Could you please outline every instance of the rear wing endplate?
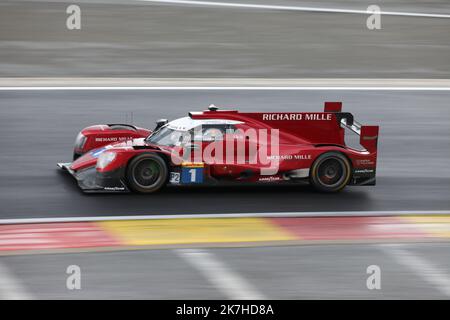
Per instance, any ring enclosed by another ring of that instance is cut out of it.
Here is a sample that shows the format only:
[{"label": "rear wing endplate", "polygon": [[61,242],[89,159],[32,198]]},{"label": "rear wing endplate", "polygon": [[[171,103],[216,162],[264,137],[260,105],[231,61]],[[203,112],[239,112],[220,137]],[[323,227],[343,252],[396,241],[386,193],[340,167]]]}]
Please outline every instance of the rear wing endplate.
[{"label": "rear wing endplate", "polygon": [[346,112],[342,112],[342,102],[325,102],[324,112],[330,112],[334,113],[338,121],[342,127],[347,129],[351,131],[360,136],[360,143],[367,151],[372,152],[377,152],[377,146],[379,130],[379,126],[372,126],[362,125],[356,121],[351,113]]}]

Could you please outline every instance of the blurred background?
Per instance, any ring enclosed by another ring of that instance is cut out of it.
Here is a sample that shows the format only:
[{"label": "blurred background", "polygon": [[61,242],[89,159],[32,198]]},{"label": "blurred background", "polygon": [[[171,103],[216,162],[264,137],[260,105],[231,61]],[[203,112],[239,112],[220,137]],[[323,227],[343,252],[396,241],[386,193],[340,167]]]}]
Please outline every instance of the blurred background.
[{"label": "blurred background", "polygon": [[[396,16],[382,16],[380,30],[369,30],[366,25],[367,15],[273,10],[257,8],[230,8],[181,4],[169,4],[126,0],[47,1],[0,1],[0,76],[15,77],[173,77],[200,78],[245,77],[266,78],[342,77],[365,78],[449,78],[449,19]],[[369,0],[306,1],[288,0],[246,0],[237,2],[267,5],[366,10],[369,5],[377,5],[384,11],[450,14],[449,1],[421,0],[387,0],[373,2]],[[71,4],[77,4],[81,10],[81,30],[66,29],[66,8]]]},{"label": "blurred background", "polygon": [[[418,0],[343,0],[331,1],[257,0],[209,1],[205,4],[123,0],[45,1],[0,0],[0,167],[0,298],[7,299],[262,299],[448,299],[450,295],[450,200],[450,109],[450,1]],[[158,118],[174,119],[212,104],[247,111],[323,111],[323,101],[343,101],[343,110],[352,112],[360,123],[381,125],[376,187],[350,188],[339,194],[320,194],[305,186],[290,187],[266,186],[171,188],[156,195],[85,195],[80,192],[72,179],[56,170],[56,162],[69,161],[77,131],[90,124],[125,122],[133,111],[135,125],[152,128]],[[99,86],[145,83],[144,79],[168,83],[173,80],[185,87],[200,81],[204,87],[192,89],[154,86],[147,89],[89,88]],[[366,25],[367,14],[339,12],[353,10],[365,11],[372,4],[397,15],[382,15],[380,30],[369,30]],[[81,8],[81,30],[68,30],[66,8],[73,3]],[[81,290],[67,289],[67,267],[73,265],[81,267]],[[208,84],[225,79],[232,86],[261,81],[270,88],[218,89]],[[372,264],[381,269],[381,288],[370,289],[367,282]],[[316,83],[316,88],[272,88],[287,80]],[[142,222],[110,227],[97,220],[122,221],[130,215]],[[354,84],[340,89],[326,87],[331,80],[336,86],[349,80]],[[32,88],[48,80],[54,87]],[[68,82],[84,88],[64,89]],[[281,222],[272,217],[297,216]],[[175,221],[159,227],[169,215]],[[192,222],[180,217],[197,214]],[[359,82],[369,84],[366,89],[357,86]],[[223,214],[218,221],[209,214]],[[222,7],[223,3],[235,3],[234,7]],[[304,11],[304,7],[328,12]]]}]

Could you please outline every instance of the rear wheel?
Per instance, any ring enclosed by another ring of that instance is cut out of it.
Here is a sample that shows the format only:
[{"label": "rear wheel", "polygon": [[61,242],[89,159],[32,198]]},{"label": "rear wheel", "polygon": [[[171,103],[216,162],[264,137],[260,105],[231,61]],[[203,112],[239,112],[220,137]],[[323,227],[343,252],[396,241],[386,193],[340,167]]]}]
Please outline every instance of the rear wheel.
[{"label": "rear wheel", "polygon": [[168,176],[168,168],[166,163],[158,154],[143,154],[132,159],[127,169],[127,178],[129,187],[134,191],[141,193],[152,193],[157,191],[166,185]]},{"label": "rear wheel", "polygon": [[351,175],[351,165],[348,159],[343,154],[336,152],[328,152],[318,157],[311,168],[310,181],[311,183],[317,190],[325,192],[337,192],[343,189],[349,182]]}]

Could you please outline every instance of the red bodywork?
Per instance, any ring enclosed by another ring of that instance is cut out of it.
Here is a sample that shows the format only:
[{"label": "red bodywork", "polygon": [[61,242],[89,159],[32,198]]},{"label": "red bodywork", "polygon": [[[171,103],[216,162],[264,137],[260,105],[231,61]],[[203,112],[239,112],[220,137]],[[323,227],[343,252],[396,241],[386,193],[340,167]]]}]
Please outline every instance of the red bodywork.
[{"label": "red bodywork", "polygon": [[121,142],[137,138],[147,137],[151,132],[151,130],[146,129],[124,124],[110,124],[106,125],[95,125],[84,128],[80,133],[84,138],[82,142],[77,139],[74,150],[74,154],[78,156],[82,155],[91,150],[117,142]]},{"label": "red bodywork", "polygon": [[[278,162],[278,171],[271,176],[261,175],[261,168],[269,165],[260,161],[249,163],[222,163],[203,157],[194,161],[203,163],[205,179],[200,180],[204,183],[223,181],[260,182],[297,181],[302,178],[308,178],[308,171],[319,156],[327,152],[333,151],[344,154],[350,161],[352,168],[352,178],[349,184],[358,185],[374,185],[377,159],[378,126],[362,126],[355,121],[350,113],[342,112],[341,102],[326,102],[324,112],[275,112],[243,113],[236,111],[214,109],[201,112],[193,112],[188,115],[193,120],[222,120],[234,121],[235,132],[251,129],[279,130],[279,154],[274,156]],[[169,147],[152,144],[145,140],[152,130],[121,125],[97,125],[86,128],[81,133],[88,138],[81,148],[75,149],[75,153],[84,154],[71,164],[66,164],[66,167],[73,175],[93,167],[98,174],[118,173],[126,190],[126,168],[131,159],[142,153],[158,153],[166,160],[171,172],[179,172],[183,165],[180,157],[186,152],[182,145]],[[266,143],[261,143],[259,136],[245,138],[246,154],[247,160],[253,156],[250,146],[253,142],[257,149],[264,148],[271,150],[270,138]],[[114,151],[116,159],[103,168],[96,168],[98,154],[105,151]],[[348,129],[360,135],[361,149],[351,148],[345,144],[345,133]],[[223,136],[222,145],[217,147],[225,146],[227,142],[236,143],[236,133],[228,133]],[[204,148],[217,142],[197,141],[192,143]]]}]

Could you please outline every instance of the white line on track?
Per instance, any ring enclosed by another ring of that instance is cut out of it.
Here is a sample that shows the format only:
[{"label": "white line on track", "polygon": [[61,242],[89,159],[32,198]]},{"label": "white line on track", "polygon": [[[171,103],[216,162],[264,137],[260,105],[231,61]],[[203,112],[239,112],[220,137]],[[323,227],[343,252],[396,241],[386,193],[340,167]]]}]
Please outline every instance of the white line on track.
[{"label": "white line on track", "polygon": [[346,211],[324,212],[278,212],[256,213],[231,213],[209,214],[187,214],[165,215],[138,215],[116,216],[101,216],[67,217],[37,218],[5,219],[0,219],[0,225],[5,224],[17,224],[40,223],[77,222],[113,221],[132,220],[144,220],[167,219],[184,219],[207,218],[232,218],[265,217],[330,217],[375,216],[403,216],[426,215],[450,215],[450,210],[448,211]]},{"label": "white line on track", "polygon": [[228,267],[222,262],[215,257],[215,255],[204,250],[190,249],[179,249],[174,251],[197,270],[201,272],[204,277],[216,288],[225,295],[226,299],[253,300],[259,300],[266,298],[260,293],[249,283],[243,278]]},{"label": "white line on track", "polygon": [[33,299],[32,295],[27,292],[24,287],[21,283],[9,270],[4,264],[0,263],[0,299],[9,300],[28,300]]},{"label": "white line on track", "polygon": [[406,87],[380,86],[369,87],[361,86],[348,87],[326,86],[278,86],[199,86],[135,86],[118,87],[112,86],[108,87],[82,86],[72,87],[70,86],[66,87],[62,86],[60,87],[0,87],[0,91],[54,91],[58,90],[62,91],[91,90],[89,91],[102,90],[107,90],[111,91],[118,90],[277,90],[284,91],[307,90],[313,90],[317,91],[324,90],[349,91],[450,91],[450,87],[426,87],[428,86]]},{"label": "white line on track", "polygon": [[257,78],[70,78],[66,77],[58,78],[0,78],[0,89],[5,91],[12,90],[95,90],[439,90],[450,91],[450,79],[416,79],[380,78],[376,79],[370,78],[282,78],[275,79]]},{"label": "white line on track", "polygon": [[241,91],[250,90],[258,91],[263,90],[280,90],[284,91],[301,90],[327,90],[350,91],[450,91],[450,87],[216,87],[212,86],[208,87],[185,87],[180,87],[1,87],[0,91],[46,91],[61,90],[63,91],[70,90],[68,91],[81,90],[151,90],[155,91],[162,90],[243,90]]},{"label": "white line on track", "polygon": [[431,262],[419,256],[415,255],[409,251],[402,248],[405,245],[398,245],[384,244],[382,245],[378,245],[383,251],[389,255],[400,264],[408,268],[424,280],[432,285],[436,289],[446,296],[450,298],[450,278],[442,269],[436,266]]},{"label": "white line on track", "polygon": [[[368,15],[373,13],[366,10],[343,9],[335,8],[308,7],[300,6],[267,5],[259,4],[240,3],[224,2],[196,1],[190,0],[139,0],[137,1],[145,2],[188,5],[199,6],[210,6],[219,7],[238,8],[255,9],[270,10],[293,11],[306,12],[329,13],[363,14]],[[381,11],[380,15],[397,16],[414,17],[437,18],[450,18],[450,14],[419,13],[390,11],[389,11]]]}]

